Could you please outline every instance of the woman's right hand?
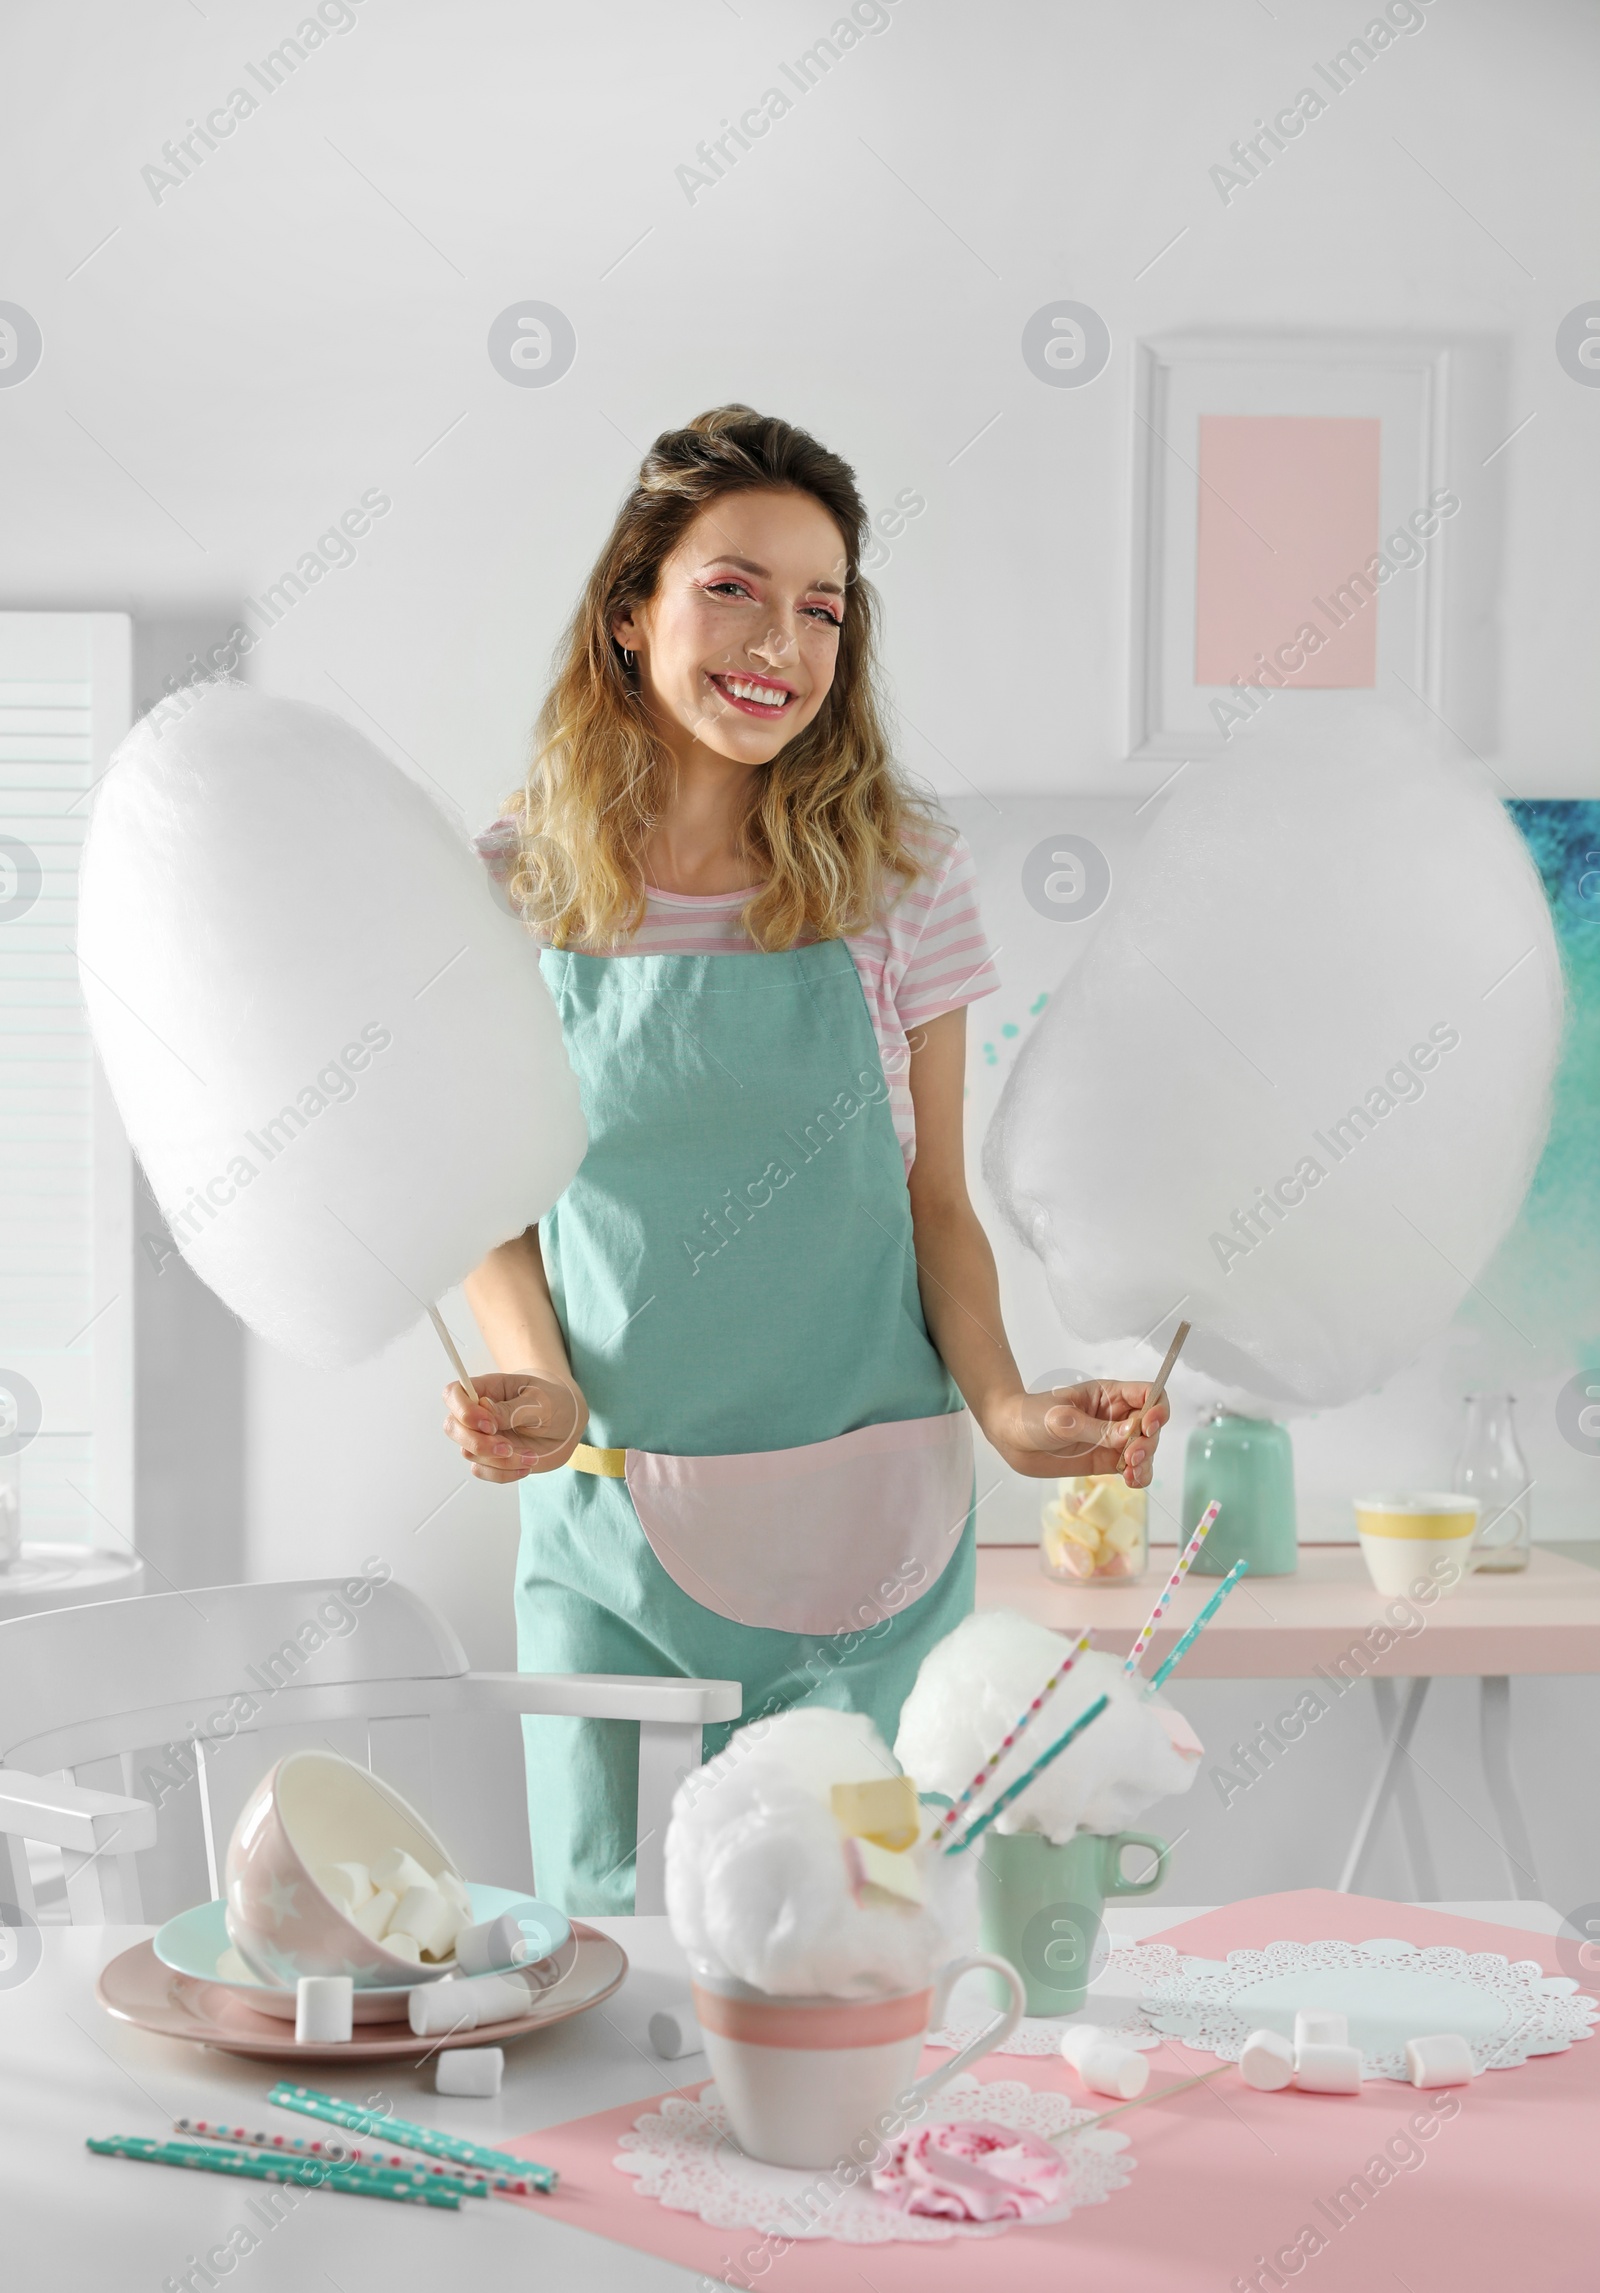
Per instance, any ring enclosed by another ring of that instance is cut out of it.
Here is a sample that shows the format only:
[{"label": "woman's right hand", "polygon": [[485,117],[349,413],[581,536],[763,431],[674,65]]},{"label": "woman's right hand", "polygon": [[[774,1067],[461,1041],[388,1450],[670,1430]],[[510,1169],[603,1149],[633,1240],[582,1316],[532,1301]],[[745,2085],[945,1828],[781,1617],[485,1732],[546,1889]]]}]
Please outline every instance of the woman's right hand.
[{"label": "woman's right hand", "polygon": [[534,1374],[491,1372],[475,1377],[480,1400],[475,1404],[459,1381],[445,1387],[447,1413],[443,1430],[457,1443],[475,1477],[497,1483],[513,1482],[566,1465],[587,1424],[587,1405],[576,1384],[545,1379]]}]

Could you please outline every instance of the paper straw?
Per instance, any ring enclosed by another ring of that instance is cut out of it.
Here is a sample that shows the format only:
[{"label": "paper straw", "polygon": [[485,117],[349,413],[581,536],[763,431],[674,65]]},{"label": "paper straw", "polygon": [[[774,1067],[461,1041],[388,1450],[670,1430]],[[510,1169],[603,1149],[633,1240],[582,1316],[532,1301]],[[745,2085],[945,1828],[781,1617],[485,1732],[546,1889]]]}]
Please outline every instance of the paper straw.
[{"label": "paper straw", "polygon": [[243,2149],[233,2150],[204,2143],[125,2136],[87,2139],[91,2152],[221,2174],[229,2177],[273,2182],[458,2210],[464,2190],[459,2182],[418,2171],[384,2172],[362,2167],[335,2167],[331,2161],[278,2159]]},{"label": "paper straw", "polygon": [[541,2186],[527,2173],[490,2172],[476,2167],[425,2160],[400,2151],[364,2147],[332,2137],[326,2141],[315,2137],[292,2137],[280,2133],[186,2117],[174,2119],[174,2133],[289,2155],[327,2160],[339,2165],[346,2161],[373,2169],[405,2171],[412,2174],[447,2175],[459,2181],[468,2195],[485,2196],[492,2190],[518,2195],[537,2195]]},{"label": "paper straw", "polygon": [[1187,1574],[1220,1512],[1220,1503],[1214,1500],[1207,1508],[1125,1661],[1125,1669],[1130,1675],[1137,1671],[1140,1662],[1175,1590]]},{"label": "paper straw", "polygon": [[527,2177],[542,2192],[555,2188],[558,2177],[555,2170],[394,2116],[375,2112],[302,2086],[279,2082],[268,2092],[269,2103],[428,2155],[460,2164]]},{"label": "paper straw", "polygon": [[1043,1772],[1107,1707],[1110,1698],[1102,1693],[1030,1767],[978,1817],[961,1838],[942,1852],[953,1855],[965,1852],[974,1842],[1038,1775]]},{"label": "paper straw", "polygon": [[958,1819],[987,1781],[1005,1754],[1019,1739],[1047,1700],[1071,1670],[1090,1642],[1090,1630],[1084,1630],[1078,1637],[1059,1666],[951,1807],[945,1811],[932,1835],[932,1843],[942,1849],[946,1834],[953,1830]]},{"label": "paper straw", "polygon": [[1147,1683],[1147,1693],[1152,1693],[1161,1687],[1232,1589],[1247,1571],[1249,1562],[1241,1558],[1234,1565]]}]

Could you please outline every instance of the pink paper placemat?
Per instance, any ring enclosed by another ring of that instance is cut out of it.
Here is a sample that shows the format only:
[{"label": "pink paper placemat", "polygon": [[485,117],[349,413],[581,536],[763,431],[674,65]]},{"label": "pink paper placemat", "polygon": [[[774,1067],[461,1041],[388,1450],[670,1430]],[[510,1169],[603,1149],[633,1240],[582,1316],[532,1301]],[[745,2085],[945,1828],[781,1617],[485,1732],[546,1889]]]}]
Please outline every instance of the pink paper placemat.
[{"label": "pink paper placemat", "polygon": [[[1269,2293],[1303,2280],[1310,2293],[1596,2293],[1600,2277],[1600,2039],[1431,2097],[1391,2081],[1367,2081],[1358,2097],[1255,2093],[1234,2072],[1120,2120],[1138,2163],[1128,2188],[1058,2225],[1016,2228],[997,2241],[858,2247],[816,2240],[776,2253],[752,2232],[718,2230],[642,2197],[612,2164],[620,2135],[657,2102],[641,2101],[531,2134],[506,2146],[558,2168],[562,2184],[551,2197],[525,2201],[579,2228],[664,2258],[715,2282],[792,2293],[854,2293],[857,2275],[876,2293],[964,2293],[979,2284],[1006,2293]],[[1278,1940],[1395,1938],[1501,1952],[1560,1971],[1548,1938],[1385,1901],[1310,1890],[1245,1900],[1147,1938],[1208,1958]],[[1080,2095],[1067,2066],[1051,2057],[990,2057],[977,2074]],[[1151,2055],[1153,2082],[1207,2068],[1210,2060],[1167,2042]]]}]

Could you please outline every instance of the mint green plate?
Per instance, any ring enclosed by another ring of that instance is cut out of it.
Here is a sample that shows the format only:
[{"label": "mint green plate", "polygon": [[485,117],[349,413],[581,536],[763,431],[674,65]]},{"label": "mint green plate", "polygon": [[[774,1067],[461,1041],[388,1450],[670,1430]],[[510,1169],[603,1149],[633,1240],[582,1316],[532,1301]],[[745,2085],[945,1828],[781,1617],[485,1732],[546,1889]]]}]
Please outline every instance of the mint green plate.
[{"label": "mint green plate", "polygon": [[[158,1959],[173,1972],[219,1985],[259,2012],[293,2021],[296,2008],[295,1991],[218,1973],[220,1956],[230,1947],[223,1901],[212,1899],[170,1918],[155,1934],[152,1947]],[[502,1888],[468,1882],[474,1922],[480,1924],[507,1911],[543,1925],[549,1936],[549,1955],[553,1956],[571,1941],[571,1927],[565,1916],[552,1906]],[[353,1999],[354,2021],[365,2022],[405,2019],[414,1980],[402,1984],[356,1989]],[[434,1979],[451,1969],[442,1968],[422,1979]]]}]

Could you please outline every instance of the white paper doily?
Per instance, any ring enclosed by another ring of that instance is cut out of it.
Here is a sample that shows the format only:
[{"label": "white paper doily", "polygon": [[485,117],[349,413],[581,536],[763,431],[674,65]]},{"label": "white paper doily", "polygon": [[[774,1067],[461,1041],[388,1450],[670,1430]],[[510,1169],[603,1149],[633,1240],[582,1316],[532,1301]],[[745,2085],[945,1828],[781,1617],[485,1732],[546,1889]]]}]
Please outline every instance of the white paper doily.
[{"label": "white paper doily", "polygon": [[[1364,2053],[1364,2076],[1407,2079],[1404,2046],[1409,2037],[1456,2031],[1468,2041],[1478,2070],[1515,2067],[1589,2037],[1600,2005],[1565,1976],[1547,1976],[1536,1960],[1509,1961],[1501,1954],[1375,1938],[1359,1943],[1277,1941],[1260,1950],[1236,1950],[1223,1962],[1181,1954],[1169,1944],[1118,1945],[1093,1986],[1081,2019],[1103,2022],[1126,2043],[1148,2049],[1169,2038],[1195,2051],[1235,2062],[1250,2031],[1267,2027],[1291,2038],[1297,2008],[1333,2009],[1347,2013],[1351,2039]],[[997,2053],[1038,2055],[1055,2053],[1067,2019],[1028,2018]],[[976,2020],[929,2034],[931,2044],[964,2045],[983,2024]]]},{"label": "white paper doily", "polygon": [[[622,2150],[612,2164],[636,2178],[639,2193],[718,2228],[751,2229],[779,2239],[834,2240],[856,2244],[944,2241],[952,2237],[986,2237],[1065,2219],[1078,2208],[1103,2202],[1128,2182],[1135,2162],[1124,2134],[1110,2128],[1090,2129],[1062,2148],[1065,2176],[1063,2201],[1028,2220],[980,2224],[901,2212],[874,2193],[867,2170],[853,2187],[839,2189],[830,2169],[785,2169],[746,2158],[733,2141],[725,2109],[714,2085],[707,2085],[695,2100],[668,2096],[661,2111],[643,2113],[620,2139]],[[981,2119],[1046,2137],[1092,2115],[1056,2091],[1034,2091],[1019,2081],[982,2082],[965,2073],[929,2098],[921,2122]]]}]

